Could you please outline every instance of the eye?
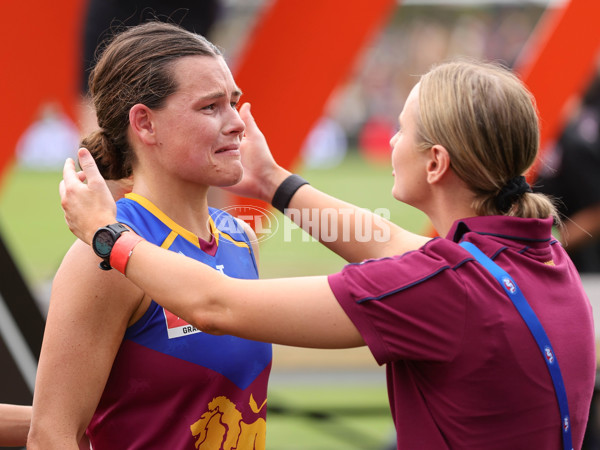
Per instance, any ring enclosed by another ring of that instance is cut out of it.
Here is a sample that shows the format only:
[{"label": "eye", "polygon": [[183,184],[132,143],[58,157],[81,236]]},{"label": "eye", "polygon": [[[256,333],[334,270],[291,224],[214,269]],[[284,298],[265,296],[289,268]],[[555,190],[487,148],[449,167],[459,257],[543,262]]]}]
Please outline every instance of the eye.
[{"label": "eye", "polygon": [[213,104],[208,105],[203,107],[202,109],[204,110],[208,110],[212,111],[212,110],[216,109],[216,104],[213,103]]},{"label": "eye", "polygon": [[234,109],[238,109],[239,103],[239,101],[232,101],[231,103],[230,101],[230,106]]}]

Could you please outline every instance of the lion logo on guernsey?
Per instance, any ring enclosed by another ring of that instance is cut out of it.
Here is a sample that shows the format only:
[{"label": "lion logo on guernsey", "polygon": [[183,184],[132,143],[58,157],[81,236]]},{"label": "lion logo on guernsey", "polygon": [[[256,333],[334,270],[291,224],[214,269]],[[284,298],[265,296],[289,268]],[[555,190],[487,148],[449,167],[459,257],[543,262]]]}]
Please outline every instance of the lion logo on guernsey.
[{"label": "lion logo on guernsey", "polygon": [[[213,399],[208,405],[208,409],[197,422],[189,427],[196,440],[195,447],[199,450],[239,450],[243,449],[254,450],[264,450],[266,443],[266,422],[262,417],[251,423],[245,423],[242,419],[242,414],[226,396],[220,396]],[[259,407],[251,394],[249,403],[253,413],[258,413],[265,405],[267,400]]]},{"label": "lion logo on guernsey", "polygon": [[516,287],[515,285],[510,278],[503,278],[502,281],[505,287],[510,293],[514,294],[516,291]]}]

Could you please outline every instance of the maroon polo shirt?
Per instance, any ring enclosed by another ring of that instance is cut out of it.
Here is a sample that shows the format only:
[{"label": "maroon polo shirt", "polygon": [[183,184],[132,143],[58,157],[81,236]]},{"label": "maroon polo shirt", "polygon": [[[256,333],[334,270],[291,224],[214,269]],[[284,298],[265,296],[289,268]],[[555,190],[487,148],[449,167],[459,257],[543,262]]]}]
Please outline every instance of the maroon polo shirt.
[{"label": "maroon polo shirt", "polygon": [[329,276],[329,284],[340,304],[358,329],[379,364],[386,364],[390,404],[398,436],[398,449],[562,449],[558,404],[549,372],[529,329],[497,281],[458,244],[462,239],[472,242],[513,277],[541,322],[554,348],[566,387],[571,416],[574,449],[581,447],[594,385],[596,364],[592,310],[577,272],[562,247],[551,235],[552,220],[526,219],[502,216],[466,218],[455,223],[446,238],[433,239],[418,250],[401,255],[348,265],[340,273]]}]

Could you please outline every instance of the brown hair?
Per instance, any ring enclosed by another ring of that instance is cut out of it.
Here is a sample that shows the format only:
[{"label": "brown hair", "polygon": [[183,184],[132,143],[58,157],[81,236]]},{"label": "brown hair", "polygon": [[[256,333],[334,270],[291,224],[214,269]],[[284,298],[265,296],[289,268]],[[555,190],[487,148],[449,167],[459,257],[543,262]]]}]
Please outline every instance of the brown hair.
[{"label": "brown hair", "polygon": [[421,78],[419,92],[419,137],[421,148],[429,148],[438,143],[449,151],[452,169],[477,195],[473,206],[478,215],[508,215],[531,218],[545,218],[553,215],[558,220],[556,210],[550,199],[542,194],[528,192],[518,195],[506,211],[499,210],[496,200],[498,195],[508,183],[526,172],[536,159],[539,147],[539,128],[537,112],[533,96],[511,71],[497,64],[468,61],[455,61],[436,66]]},{"label": "brown hair", "polygon": [[90,150],[104,178],[109,179],[120,179],[131,175],[134,153],[127,139],[127,132],[129,124],[129,110],[137,103],[143,104],[150,108],[157,109],[163,107],[167,97],[177,90],[176,82],[171,70],[173,62],[180,58],[188,56],[218,56],[222,54],[218,48],[203,37],[175,25],[159,22],[151,22],[129,28],[115,36],[105,48],[90,75],[89,82],[91,96],[98,120],[99,129],[82,140],[82,145]]}]

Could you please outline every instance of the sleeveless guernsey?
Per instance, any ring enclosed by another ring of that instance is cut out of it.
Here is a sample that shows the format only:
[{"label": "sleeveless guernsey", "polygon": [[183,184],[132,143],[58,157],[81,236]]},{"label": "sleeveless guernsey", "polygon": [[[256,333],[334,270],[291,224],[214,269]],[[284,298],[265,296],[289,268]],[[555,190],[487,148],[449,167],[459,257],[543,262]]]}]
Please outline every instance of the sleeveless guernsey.
[{"label": "sleeveless guernsey", "polygon": [[[265,449],[267,383],[272,361],[271,345],[230,336],[213,336],[200,331],[152,301],[143,317],[127,329],[97,409],[87,431],[94,449],[197,449],[202,450]],[[210,222],[213,238],[211,243],[206,243],[174,222],[148,200],[136,194],[129,194],[119,201],[117,218],[147,240],[157,245],[198,260],[231,277],[253,279],[258,277],[256,263],[248,237],[232,216],[222,211],[210,208]]]}]

